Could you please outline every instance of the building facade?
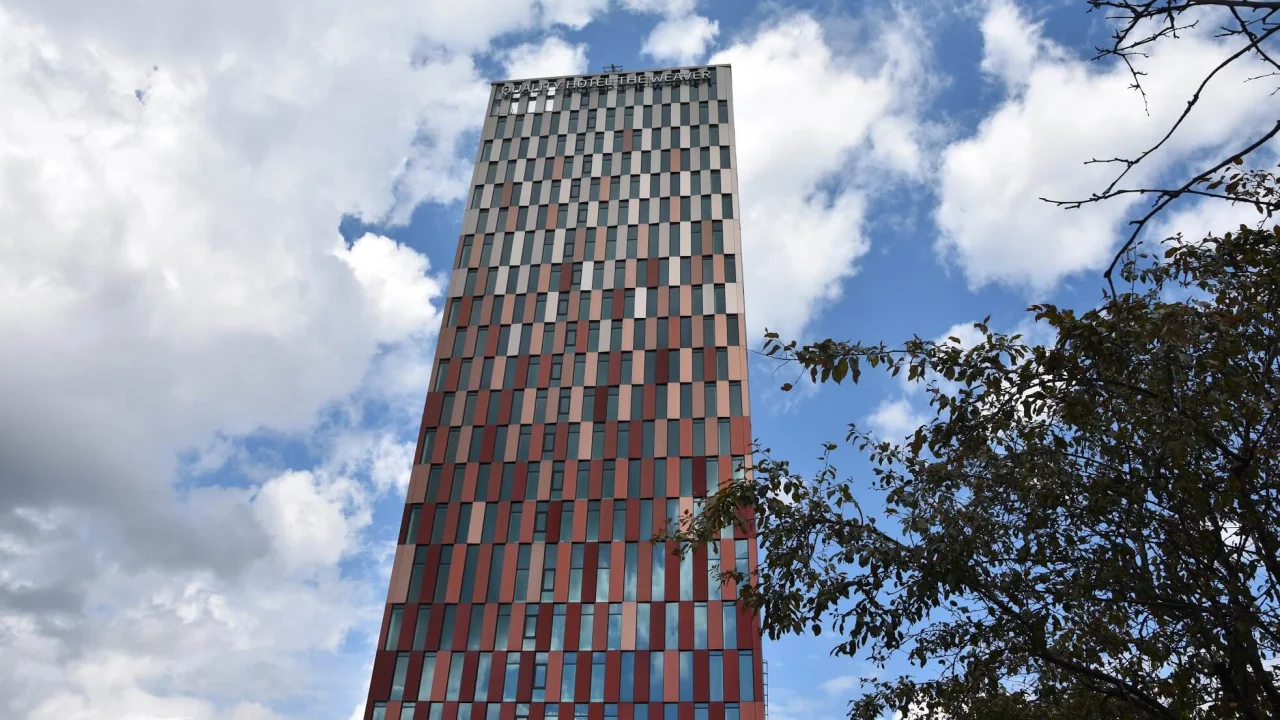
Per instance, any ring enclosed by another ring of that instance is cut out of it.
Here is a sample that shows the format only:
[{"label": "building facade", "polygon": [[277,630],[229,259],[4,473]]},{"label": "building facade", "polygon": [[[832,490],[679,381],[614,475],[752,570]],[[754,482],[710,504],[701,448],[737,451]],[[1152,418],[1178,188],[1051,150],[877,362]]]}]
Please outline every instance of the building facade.
[{"label": "building facade", "polygon": [[758,620],[737,606],[737,588],[713,579],[718,562],[755,570],[755,533],[727,530],[713,547],[680,558],[648,540],[669,520],[696,508],[719,481],[744,469],[751,441],[730,67],[711,67],[494,83],[469,193],[399,538],[365,714],[371,720],[764,720],[761,644]]}]

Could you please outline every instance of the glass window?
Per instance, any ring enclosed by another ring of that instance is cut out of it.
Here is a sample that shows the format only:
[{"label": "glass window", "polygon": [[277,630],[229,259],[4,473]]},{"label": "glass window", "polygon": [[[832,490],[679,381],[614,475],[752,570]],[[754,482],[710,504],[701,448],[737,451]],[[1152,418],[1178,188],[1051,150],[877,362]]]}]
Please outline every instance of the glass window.
[{"label": "glass window", "polygon": [[663,698],[664,694],[664,654],[660,652],[655,652],[650,654],[649,659],[649,696],[651,700],[659,700]]},{"label": "glass window", "polygon": [[624,586],[623,597],[624,601],[632,602],[636,600],[638,565],[638,543],[630,542],[625,544],[624,557]]},{"label": "glass window", "polygon": [[459,699],[460,695],[462,680],[463,666],[466,656],[464,653],[458,653],[451,656],[448,680],[446,690],[446,700],[455,701]]},{"label": "glass window", "polygon": [[544,547],[544,555],[541,588],[541,602],[548,603],[554,601],[554,583],[556,571],[557,555],[557,544],[549,544]]},{"label": "glass window", "polygon": [[544,702],[546,698],[547,666],[547,653],[538,653],[535,657],[535,661],[532,688],[531,700],[535,702]]},{"label": "glass window", "polygon": [[690,701],[694,699],[693,692],[693,653],[690,651],[680,651],[679,656],[679,699],[682,701]]},{"label": "glass window", "polygon": [[713,702],[718,702],[723,701],[723,653],[720,651],[711,651],[709,654],[709,700]]},{"label": "glass window", "polygon": [[607,644],[605,649],[612,650],[616,650],[621,649],[622,621],[622,606],[618,603],[611,603],[609,607]]},{"label": "glass window", "polygon": [[396,658],[390,695],[389,700],[394,701],[402,700],[404,696],[405,685],[410,656],[409,653],[399,653]]},{"label": "glass window", "polygon": [[444,650],[448,650],[452,649],[452,644],[455,627],[457,606],[453,605],[446,605],[443,610],[443,618],[442,627],[439,640],[439,649]]},{"label": "glass window", "polygon": [[563,655],[563,663],[561,679],[561,691],[560,698],[562,702],[571,701],[575,699],[575,683],[577,671],[577,654],[570,652]]},{"label": "glass window", "polygon": [[595,542],[599,540],[599,526],[600,504],[599,500],[588,501],[586,536],[586,541]]},{"label": "glass window", "polygon": [[584,548],[583,544],[574,544],[571,549],[571,567],[569,587],[569,600],[576,602],[581,600],[583,574]]},{"label": "glass window", "polygon": [[428,700],[431,696],[431,691],[436,670],[436,653],[432,652],[424,653],[423,665],[421,672],[419,687],[417,697],[420,700]]},{"label": "glass window", "polygon": [[444,602],[447,588],[449,574],[451,569],[451,548],[447,548],[442,552],[441,557],[437,570],[436,586],[434,596],[434,602],[440,603]]},{"label": "glass window", "polygon": [[[478,653],[476,680],[473,696],[475,700],[480,701],[487,699],[490,677],[492,669],[492,654],[487,652]],[[420,694],[419,699],[423,698]]]},{"label": "glass window", "polygon": [[412,650],[419,651],[426,649],[426,642],[431,606],[427,605],[420,605],[418,610],[414,631]]},{"label": "glass window", "polygon": [[384,648],[384,650],[393,650],[397,648],[402,626],[403,615],[404,609],[403,605],[394,605],[391,610],[390,615]]},{"label": "glass window", "polygon": [[510,624],[511,606],[505,604],[499,606],[498,611],[495,633],[495,650],[507,650],[508,642]]},{"label": "glass window", "polygon": [[707,649],[708,639],[708,610],[707,603],[703,602],[694,603],[693,620],[694,618],[694,650]]},{"label": "glass window", "polygon": [[619,685],[619,701],[626,703],[632,702],[634,698],[635,652],[622,652],[620,666],[621,674]]},{"label": "glass window", "polygon": [[593,702],[600,702],[604,700],[605,671],[605,653],[592,653],[592,662],[589,699]]},{"label": "glass window", "polygon": [[550,644],[550,650],[556,651],[564,649],[564,642],[566,626],[566,606],[562,604],[557,604],[553,606],[553,613]]},{"label": "glass window", "polygon": [[605,602],[609,599],[610,577],[609,554],[605,545],[598,557],[598,567],[596,581],[596,602]]},{"label": "glass window", "polygon": [[754,671],[753,652],[750,650],[743,650],[738,652],[739,670],[739,701],[750,702],[754,701]]},{"label": "glass window", "polygon": [[652,567],[651,600],[660,602],[664,600],[665,582],[665,562],[667,554],[664,545],[652,545]]},{"label": "glass window", "polygon": [[637,650],[649,650],[650,618],[650,603],[637,603],[636,608],[637,617],[636,624],[636,631],[635,646]]},{"label": "glass window", "polygon": [[593,646],[594,606],[589,604],[581,606],[581,612],[578,650],[590,650]]},{"label": "glass window", "polygon": [[479,650],[481,646],[481,642],[483,625],[484,606],[477,604],[472,606],[470,620],[468,624],[467,650]]},{"label": "glass window", "polygon": [[676,603],[666,603],[664,606],[666,610],[666,615],[664,624],[665,634],[665,649],[679,649],[679,605]]},{"label": "glass window", "polygon": [[503,689],[503,695],[502,699],[507,702],[511,702],[515,700],[517,691],[519,671],[519,653],[514,653],[507,656],[506,661]]}]

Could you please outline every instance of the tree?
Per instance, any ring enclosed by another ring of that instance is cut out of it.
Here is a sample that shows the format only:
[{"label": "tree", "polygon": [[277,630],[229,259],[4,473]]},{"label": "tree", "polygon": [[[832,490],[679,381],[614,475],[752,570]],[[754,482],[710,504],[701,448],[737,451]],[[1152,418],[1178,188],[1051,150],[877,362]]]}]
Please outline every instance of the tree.
[{"label": "tree", "polygon": [[[915,338],[897,347],[827,340],[802,346],[768,333],[764,353],[797,365],[816,382],[854,382],[873,367],[923,386],[934,416],[903,443],[886,442],[851,424],[846,439],[870,460],[868,477],[842,478],[833,463],[834,444],[826,444],[819,473],[803,480],[783,461],[760,449],[752,475],[725,482],[700,510],[668,533],[685,550],[704,545],[730,524],[754,523],[765,555],[755,578],[737,576],[743,602],[760,611],[768,637],[833,629],[839,636],[838,655],[868,657],[882,667],[895,656],[937,672],[867,680],[850,716],[870,720],[890,709],[922,708],[947,718],[1280,718],[1280,674],[1270,662],[1280,654],[1280,485],[1276,472],[1280,438],[1280,231],[1244,227],[1202,242],[1166,241],[1161,258],[1131,251],[1118,267],[1127,289],[1084,314],[1046,304],[1029,310],[1056,332],[1056,341],[1040,347],[977,323],[982,340],[972,347]],[[883,499],[879,521],[859,505],[852,489],[869,483]]]},{"label": "tree", "polygon": [[1142,81],[1146,74],[1134,61],[1145,57],[1156,44],[1174,40],[1203,23],[1217,26],[1216,35],[1234,48],[1200,80],[1183,110],[1160,139],[1134,156],[1090,159],[1087,164],[1110,164],[1120,169],[1107,186],[1085,199],[1041,199],[1071,210],[1123,196],[1141,195],[1153,199],[1146,211],[1130,222],[1131,232],[1115,254],[1104,275],[1110,294],[1115,295],[1114,274],[1124,256],[1136,246],[1145,227],[1163,210],[1180,199],[1209,198],[1253,205],[1268,219],[1280,209],[1280,195],[1240,192],[1258,179],[1258,173],[1243,172],[1235,166],[1269,144],[1280,132],[1280,121],[1248,138],[1188,178],[1159,187],[1126,187],[1122,185],[1129,173],[1168,143],[1200,103],[1204,90],[1212,83],[1221,79],[1224,68],[1243,60],[1256,60],[1264,70],[1245,82],[1280,77],[1280,63],[1275,58],[1280,30],[1280,1],[1256,0],[1086,0],[1089,10],[1102,12],[1115,26],[1110,45],[1097,48],[1095,59],[1115,59],[1125,64],[1133,79],[1131,87],[1147,101]]}]

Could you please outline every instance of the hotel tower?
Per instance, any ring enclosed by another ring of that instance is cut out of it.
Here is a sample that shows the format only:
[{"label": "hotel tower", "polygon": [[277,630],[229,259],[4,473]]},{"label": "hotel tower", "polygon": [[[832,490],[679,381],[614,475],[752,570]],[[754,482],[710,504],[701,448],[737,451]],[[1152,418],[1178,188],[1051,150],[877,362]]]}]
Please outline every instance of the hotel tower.
[{"label": "hotel tower", "polygon": [[765,704],[759,619],[739,607],[735,583],[715,581],[718,565],[755,570],[755,532],[725,530],[713,546],[679,557],[650,539],[666,522],[698,508],[708,494],[749,462],[750,429],[731,69],[725,65],[493,83],[464,214],[379,636],[365,720],[763,720]]}]

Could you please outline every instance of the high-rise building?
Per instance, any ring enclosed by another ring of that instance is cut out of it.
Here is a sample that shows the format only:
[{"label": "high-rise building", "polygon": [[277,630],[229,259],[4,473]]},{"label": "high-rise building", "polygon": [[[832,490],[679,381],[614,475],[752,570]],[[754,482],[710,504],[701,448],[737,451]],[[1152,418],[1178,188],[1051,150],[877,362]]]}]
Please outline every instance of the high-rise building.
[{"label": "high-rise building", "polygon": [[764,720],[762,656],[758,619],[738,607],[736,587],[714,581],[716,563],[755,569],[755,533],[727,530],[716,544],[680,559],[649,540],[664,523],[698,507],[719,481],[742,469],[751,443],[730,67],[718,66],[494,83],[466,207],[395,558],[365,716],[371,720]]}]

